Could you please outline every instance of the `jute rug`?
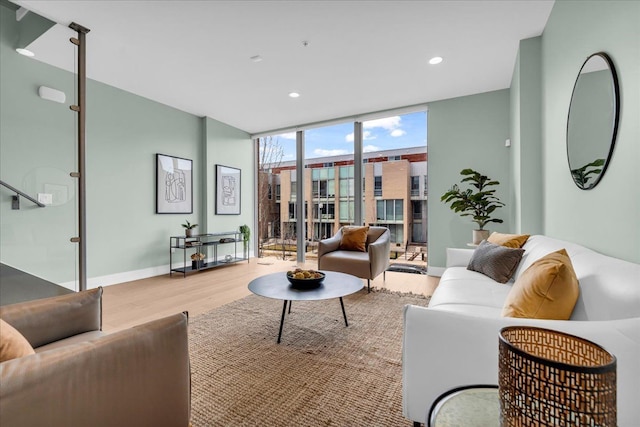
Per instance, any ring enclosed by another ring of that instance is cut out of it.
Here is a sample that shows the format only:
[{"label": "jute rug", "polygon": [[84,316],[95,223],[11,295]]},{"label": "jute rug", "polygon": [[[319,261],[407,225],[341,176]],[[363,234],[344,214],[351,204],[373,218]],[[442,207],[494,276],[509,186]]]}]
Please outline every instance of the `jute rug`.
[{"label": "jute rug", "polygon": [[192,427],[217,426],[397,426],[410,425],[402,415],[402,369],[401,365],[402,309],[405,304],[428,305],[428,298],[362,290],[343,299],[350,327],[345,326],[338,299],[308,302],[294,302],[291,314],[286,316],[281,344],[276,343],[282,307],[282,301],[252,295],[192,319],[190,327],[190,346],[192,369]]}]

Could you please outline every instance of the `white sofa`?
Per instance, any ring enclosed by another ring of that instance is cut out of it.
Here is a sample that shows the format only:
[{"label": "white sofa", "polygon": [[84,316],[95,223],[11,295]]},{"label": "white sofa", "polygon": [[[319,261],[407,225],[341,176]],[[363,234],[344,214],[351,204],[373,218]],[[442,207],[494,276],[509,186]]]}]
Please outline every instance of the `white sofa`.
[{"label": "white sofa", "polygon": [[[501,328],[512,325],[529,325],[562,331],[596,342],[617,357],[617,381],[618,427],[640,427],[640,265],[603,255],[579,245],[538,235],[530,237],[524,246],[525,252],[512,280],[503,285],[479,273],[467,270],[466,267],[473,253],[472,249],[447,249],[447,268],[427,308],[407,305],[404,311],[403,363],[403,415],[415,424],[424,422],[433,403],[444,393],[455,388],[468,385],[498,383],[498,335]],[[538,258],[562,248],[567,250],[580,284],[580,295],[569,321],[506,318],[501,317],[503,303],[515,280]]]}]

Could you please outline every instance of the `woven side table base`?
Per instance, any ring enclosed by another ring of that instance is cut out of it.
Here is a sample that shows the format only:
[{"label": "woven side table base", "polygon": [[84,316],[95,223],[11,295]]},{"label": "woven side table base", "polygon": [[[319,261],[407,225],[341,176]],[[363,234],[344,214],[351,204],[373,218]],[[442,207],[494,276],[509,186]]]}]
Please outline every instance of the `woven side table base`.
[{"label": "woven side table base", "polygon": [[529,327],[509,327],[501,330],[499,344],[499,389],[502,423],[502,427],[563,426],[588,427],[613,427],[617,426],[616,407],[616,358],[596,344],[581,338],[560,332],[546,329]]}]

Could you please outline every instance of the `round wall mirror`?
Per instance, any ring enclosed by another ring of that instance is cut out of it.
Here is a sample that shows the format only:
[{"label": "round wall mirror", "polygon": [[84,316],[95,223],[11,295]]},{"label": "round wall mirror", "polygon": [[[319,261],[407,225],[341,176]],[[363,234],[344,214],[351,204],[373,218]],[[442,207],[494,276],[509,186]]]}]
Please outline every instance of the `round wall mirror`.
[{"label": "round wall mirror", "polygon": [[617,131],[619,115],[619,89],[617,76],[613,63],[607,54],[600,52],[588,57],[582,66],[576,80],[570,104],[567,125],[567,153],[570,172],[575,183],[579,188],[587,190],[596,186],[606,171],[613,152]]}]

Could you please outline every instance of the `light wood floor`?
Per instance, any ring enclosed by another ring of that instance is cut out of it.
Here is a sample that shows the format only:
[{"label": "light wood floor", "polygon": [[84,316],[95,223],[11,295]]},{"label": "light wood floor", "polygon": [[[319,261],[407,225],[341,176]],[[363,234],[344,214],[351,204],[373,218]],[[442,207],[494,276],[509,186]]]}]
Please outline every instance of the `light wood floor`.
[{"label": "light wood floor", "polygon": [[[103,328],[107,333],[123,329],[182,311],[188,311],[191,317],[207,312],[215,308],[251,294],[246,285],[254,278],[274,272],[282,272],[296,267],[295,262],[278,260],[274,258],[252,258],[250,261],[190,274],[184,279],[181,274],[166,275],[108,286],[104,287],[103,304]],[[431,295],[438,283],[439,279],[431,276],[396,272],[387,272],[385,281],[381,274],[370,285],[395,291],[427,295]],[[314,269],[318,266],[314,260],[307,262],[304,268]]]}]

